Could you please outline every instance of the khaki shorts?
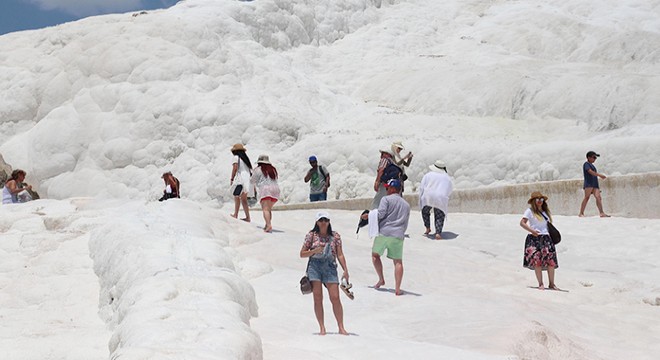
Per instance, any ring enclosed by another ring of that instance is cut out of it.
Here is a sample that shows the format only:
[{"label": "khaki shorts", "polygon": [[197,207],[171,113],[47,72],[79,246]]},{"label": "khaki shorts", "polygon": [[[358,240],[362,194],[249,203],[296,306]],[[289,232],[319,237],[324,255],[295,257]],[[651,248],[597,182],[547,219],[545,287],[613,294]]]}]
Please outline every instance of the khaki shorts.
[{"label": "khaki shorts", "polygon": [[387,249],[387,257],[394,260],[401,260],[403,252],[403,240],[395,237],[377,236],[374,240],[372,248],[372,252],[378,254],[382,256]]}]

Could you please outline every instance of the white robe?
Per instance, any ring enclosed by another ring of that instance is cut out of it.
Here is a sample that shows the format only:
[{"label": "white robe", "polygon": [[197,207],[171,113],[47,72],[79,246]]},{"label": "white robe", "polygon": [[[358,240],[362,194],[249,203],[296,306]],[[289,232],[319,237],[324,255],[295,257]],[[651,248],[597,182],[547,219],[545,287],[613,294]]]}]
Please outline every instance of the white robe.
[{"label": "white robe", "polygon": [[447,215],[449,198],[453,190],[453,185],[451,179],[447,173],[431,171],[425,175],[422,179],[420,186],[419,204],[421,209],[425,206],[429,206],[440,209]]}]

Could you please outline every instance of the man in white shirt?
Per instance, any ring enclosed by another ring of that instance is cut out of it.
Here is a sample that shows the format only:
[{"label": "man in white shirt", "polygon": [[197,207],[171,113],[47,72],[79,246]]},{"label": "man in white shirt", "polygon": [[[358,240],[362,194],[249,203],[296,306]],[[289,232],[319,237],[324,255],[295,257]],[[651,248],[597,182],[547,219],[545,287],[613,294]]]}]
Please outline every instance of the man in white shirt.
[{"label": "man in white shirt", "polygon": [[430,171],[422,178],[420,186],[419,205],[421,209],[424,225],[426,229],[425,234],[427,235],[431,233],[430,220],[430,214],[432,208],[434,212],[435,233],[434,238],[438,240],[442,239],[441,234],[443,228],[448,206],[449,198],[453,190],[452,180],[447,173],[444,162],[437,160],[433,165],[429,166]]}]

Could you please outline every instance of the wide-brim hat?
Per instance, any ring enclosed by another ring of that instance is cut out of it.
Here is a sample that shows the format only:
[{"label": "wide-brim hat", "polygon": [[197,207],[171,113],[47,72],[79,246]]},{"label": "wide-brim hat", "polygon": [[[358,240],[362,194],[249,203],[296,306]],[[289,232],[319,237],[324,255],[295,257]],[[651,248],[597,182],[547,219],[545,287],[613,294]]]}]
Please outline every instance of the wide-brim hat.
[{"label": "wide-brim hat", "polygon": [[396,141],[392,143],[392,148],[398,148],[402,150],[406,149],[405,148],[402,143],[401,141]]},{"label": "wide-brim hat", "polygon": [[271,164],[271,162],[269,160],[269,156],[267,155],[260,155],[258,158],[257,163],[266,164]]},{"label": "wide-brim hat", "polygon": [[535,200],[533,199],[542,198],[546,201],[548,200],[548,197],[542,194],[541,192],[535,191],[530,195],[530,199],[528,200],[528,204],[530,204]]},{"label": "wide-brim hat", "polygon": [[443,161],[439,160],[436,160],[433,164],[429,166],[429,169],[436,172],[446,172],[446,165]]},{"label": "wide-brim hat", "polygon": [[246,151],[246,149],[243,144],[239,143],[237,143],[233,145],[231,149],[232,153],[234,151]]},{"label": "wide-brim hat", "polygon": [[393,156],[393,154],[391,150],[387,149],[380,149],[379,152],[381,153],[385,153],[391,155],[389,156]]}]

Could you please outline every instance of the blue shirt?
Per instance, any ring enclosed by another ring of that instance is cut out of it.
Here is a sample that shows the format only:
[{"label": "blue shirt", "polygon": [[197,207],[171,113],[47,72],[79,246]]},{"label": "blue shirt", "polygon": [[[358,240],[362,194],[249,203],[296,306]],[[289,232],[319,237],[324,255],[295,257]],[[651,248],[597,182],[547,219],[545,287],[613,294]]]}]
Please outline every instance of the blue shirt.
[{"label": "blue shirt", "polygon": [[594,175],[592,175],[587,171],[590,169],[595,172],[597,172],[596,167],[591,163],[587,161],[586,161],[583,166],[584,183],[583,188],[599,188],[598,177]]}]

